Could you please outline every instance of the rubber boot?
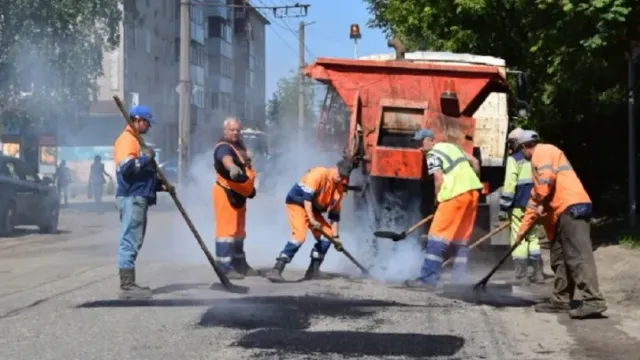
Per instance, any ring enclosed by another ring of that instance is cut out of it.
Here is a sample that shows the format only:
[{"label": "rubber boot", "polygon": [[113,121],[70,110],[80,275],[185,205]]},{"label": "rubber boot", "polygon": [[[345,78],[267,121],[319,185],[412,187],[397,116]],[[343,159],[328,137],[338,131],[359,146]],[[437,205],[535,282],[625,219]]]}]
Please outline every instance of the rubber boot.
[{"label": "rubber boot", "polygon": [[569,312],[570,308],[570,303],[561,303],[548,300],[549,301],[542,302],[535,305],[534,308],[535,312],[542,313],[564,313]]},{"label": "rubber boot", "polygon": [[572,319],[577,319],[596,318],[601,317],[603,312],[607,311],[607,304],[603,301],[582,301],[581,304],[577,308],[569,310],[569,314]]},{"label": "rubber boot", "polygon": [[146,300],[152,298],[152,291],[147,287],[144,288],[139,286],[135,283],[135,269],[119,269],[120,280],[120,284],[121,292],[119,298],[125,300]]},{"label": "rubber boot", "polygon": [[285,262],[281,260],[277,260],[277,261],[272,270],[266,276],[269,281],[276,283],[284,283],[285,279],[282,277],[282,273],[286,264]]},{"label": "rubber boot", "polygon": [[545,280],[543,272],[543,261],[541,257],[537,258],[531,259],[533,269],[533,273],[530,277],[530,281],[536,284],[544,284],[544,280]]},{"label": "rubber boot", "polygon": [[406,280],[404,283],[405,286],[409,288],[413,288],[418,289],[429,292],[435,292],[437,289],[437,285],[428,283],[423,280],[419,278],[411,280]]},{"label": "rubber boot", "polygon": [[514,268],[515,282],[517,286],[525,286],[529,285],[528,270],[528,259],[514,259]]},{"label": "rubber boot", "polygon": [[310,262],[309,266],[304,276],[305,280],[327,280],[332,278],[331,276],[323,272],[321,272],[319,268],[323,261],[322,259],[318,259],[312,258]]},{"label": "rubber boot", "polygon": [[252,277],[261,276],[261,273],[250,266],[247,262],[246,257],[244,258],[234,259],[234,267],[236,271],[246,277]]}]

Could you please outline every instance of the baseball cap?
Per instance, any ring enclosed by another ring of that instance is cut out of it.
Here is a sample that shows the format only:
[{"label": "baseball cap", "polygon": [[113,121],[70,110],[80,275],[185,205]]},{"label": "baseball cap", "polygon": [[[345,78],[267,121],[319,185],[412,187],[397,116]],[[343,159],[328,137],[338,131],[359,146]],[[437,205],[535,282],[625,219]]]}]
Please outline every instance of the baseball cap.
[{"label": "baseball cap", "polygon": [[530,130],[523,130],[518,136],[516,140],[518,144],[519,145],[520,145],[531,142],[538,142],[541,140],[537,132]]},{"label": "baseball cap", "polygon": [[522,128],[519,127],[514,129],[508,134],[507,139],[510,140],[517,140],[519,135],[524,131]]},{"label": "baseball cap", "polygon": [[414,134],[414,140],[419,141],[423,140],[426,138],[430,138],[435,139],[435,136],[433,131],[429,129],[424,128],[419,130]]},{"label": "baseball cap", "polygon": [[144,119],[148,121],[152,124],[154,124],[155,120],[153,116],[149,107],[144,105],[138,105],[130,109],[129,116],[132,117],[136,117]]}]

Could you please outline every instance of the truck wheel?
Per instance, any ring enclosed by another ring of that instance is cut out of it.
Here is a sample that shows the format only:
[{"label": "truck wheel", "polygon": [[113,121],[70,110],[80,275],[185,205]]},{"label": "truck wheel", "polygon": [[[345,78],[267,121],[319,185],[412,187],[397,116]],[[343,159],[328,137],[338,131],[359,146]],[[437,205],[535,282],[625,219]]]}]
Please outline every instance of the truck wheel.
[{"label": "truck wheel", "polygon": [[1,218],[0,229],[0,234],[4,236],[8,236],[12,235],[14,230],[15,226],[16,206],[14,202],[11,202],[7,207],[3,213]]},{"label": "truck wheel", "polygon": [[58,234],[59,216],[59,210],[58,206],[53,206],[49,213],[49,215],[45,224],[39,226],[40,233],[47,234]]}]

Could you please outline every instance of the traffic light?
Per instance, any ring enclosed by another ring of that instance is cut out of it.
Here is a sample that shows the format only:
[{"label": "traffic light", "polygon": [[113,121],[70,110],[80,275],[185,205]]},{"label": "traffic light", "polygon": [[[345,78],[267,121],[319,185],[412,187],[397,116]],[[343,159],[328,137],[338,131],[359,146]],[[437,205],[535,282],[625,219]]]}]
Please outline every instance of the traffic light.
[{"label": "traffic light", "polygon": [[361,37],[360,29],[358,24],[351,24],[350,29],[350,39],[360,39]]}]

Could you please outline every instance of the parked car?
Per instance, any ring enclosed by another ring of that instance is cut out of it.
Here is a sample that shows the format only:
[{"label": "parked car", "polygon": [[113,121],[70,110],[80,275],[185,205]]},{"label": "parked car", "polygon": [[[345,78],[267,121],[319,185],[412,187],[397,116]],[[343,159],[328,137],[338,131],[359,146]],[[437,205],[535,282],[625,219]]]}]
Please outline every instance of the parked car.
[{"label": "parked car", "polygon": [[0,234],[7,235],[13,233],[15,226],[23,225],[38,226],[41,233],[56,233],[58,229],[60,202],[60,197],[56,189],[53,185],[53,180],[49,177],[40,178],[34,169],[24,161],[18,158],[0,155]]}]

